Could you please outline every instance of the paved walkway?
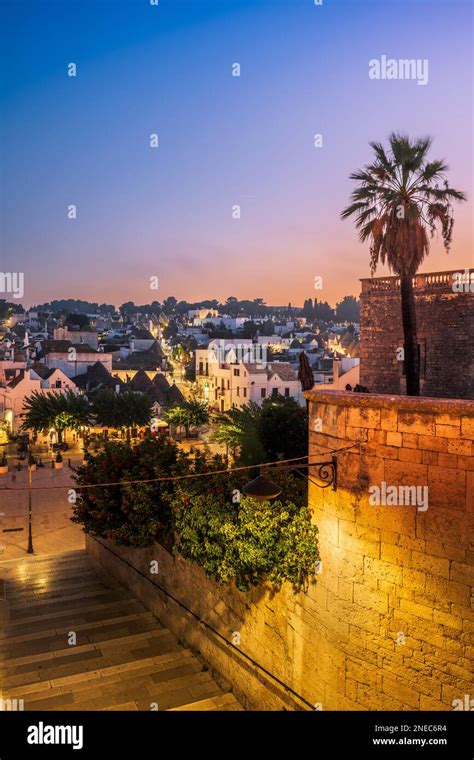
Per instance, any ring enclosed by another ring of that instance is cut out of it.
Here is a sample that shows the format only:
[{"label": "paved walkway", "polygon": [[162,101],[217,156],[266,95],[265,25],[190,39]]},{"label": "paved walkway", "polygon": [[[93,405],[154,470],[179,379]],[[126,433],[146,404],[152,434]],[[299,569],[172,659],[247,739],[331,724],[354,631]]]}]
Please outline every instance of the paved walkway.
[{"label": "paved walkway", "polygon": [[[32,525],[33,545],[35,556],[54,554],[60,551],[71,551],[85,548],[84,535],[80,527],[70,521],[72,514],[72,507],[68,499],[68,489],[73,487],[70,468],[64,466],[62,470],[54,470],[50,468],[41,468],[32,473],[33,489],[37,486],[55,486],[50,490],[32,490]],[[28,491],[14,489],[26,489],[28,485],[28,473],[25,466],[20,472],[14,471],[0,476],[0,514],[0,548],[0,561],[25,557],[28,543]],[[23,528],[21,532],[7,532],[10,528]],[[66,486],[59,490],[56,486]]]}]

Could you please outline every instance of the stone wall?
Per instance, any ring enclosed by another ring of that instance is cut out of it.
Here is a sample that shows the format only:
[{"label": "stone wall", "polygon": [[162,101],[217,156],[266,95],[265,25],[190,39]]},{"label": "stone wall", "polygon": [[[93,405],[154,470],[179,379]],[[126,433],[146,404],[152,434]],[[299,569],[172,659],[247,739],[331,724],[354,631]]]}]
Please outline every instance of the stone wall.
[{"label": "stone wall", "polygon": [[[418,341],[420,348],[422,394],[426,396],[474,399],[474,352],[472,336],[474,332],[474,298],[468,283],[461,292],[453,292],[453,271],[429,274],[419,274],[414,278]],[[399,279],[394,277],[362,279],[361,306],[361,344],[360,348],[361,366],[360,382],[372,392],[403,394],[405,390],[405,379],[403,375],[403,363],[397,357],[397,352],[404,344],[402,324]]]},{"label": "stone wall", "polygon": [[[111,551],[89,538],[87,544],[92,556],[131,588],[159,618],[187,643],[199,651],[248,707],[264,709],[309,709],[238,654],[245,652],[320,710],[453,709],[453,700],[474,694],[474,613],[472,592],[474,569],[473,441],[474,437],[474,402],[376,396],[332,391],[309,392],[312,431],[310,439],[310,461],[328,458],[321,452],[344,447],[338,455],[338,491],[310,486],[310,501],[320,533],[321,569],[307,591],[296,594],[288,587],[273,595],[269,589],[258,589],[246,594],[208,579],[199,567],[178,557],[173,558],[157,545],[145,550],[122,549],[109,544]],[[429,486],[429,508],[422,512],[415,506],[371,506],[368,487],[381,483]],[[240,635],[240,643],[233,651],[150,582],[149,562],[158,558],[160,572],[153,579],[231,641]]]}]

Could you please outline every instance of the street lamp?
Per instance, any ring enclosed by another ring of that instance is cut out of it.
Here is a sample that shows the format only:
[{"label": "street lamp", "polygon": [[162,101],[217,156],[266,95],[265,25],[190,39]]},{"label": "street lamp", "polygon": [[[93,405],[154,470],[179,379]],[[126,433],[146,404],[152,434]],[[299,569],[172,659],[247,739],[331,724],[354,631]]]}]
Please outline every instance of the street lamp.
[{"label": "street lamp", "polygon": [[264,501],[274,499],[281,494],[281,488],[275,483],[261,474],[254,479],[245,484],[242,489],[243,493],[247,496],[260,501]]},{"label": "street lamp", "polygon": [[32,529],[32,473],[34,465],[30,461],[28,464],[28,543],[27,554],[33,554]]},{"label": "street lamp", "polygon": [[[303,477],[318,487],[324,489],[332,486],[332,490],[337,490],[337,457],[333,455],[330,460],[314,462],[289,464],[281,466],[277,465],[267,469],[284,470],[295,470]],[[281,487],[261,474],[259,476],[245,484],[242,489],[243,493],[248,496],[257,500],[263,501],[275,499],[281,492]],[[318,482],[300,472],[299,469],[313,467],[317,466],[317,475],[322,482]]]}]

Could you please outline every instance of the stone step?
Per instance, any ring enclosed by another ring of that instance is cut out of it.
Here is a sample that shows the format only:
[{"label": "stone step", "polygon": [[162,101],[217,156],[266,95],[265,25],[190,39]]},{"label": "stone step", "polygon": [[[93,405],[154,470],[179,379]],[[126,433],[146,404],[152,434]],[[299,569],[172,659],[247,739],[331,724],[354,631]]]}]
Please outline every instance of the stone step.
[{"label": "stone step", "polygon": [[81,690],[142,677],[151,673],[158,673],[181,666],[194,659],[194,655],[187,649],[180,649],[164,654],[135,661],[131,661],[77,674],[57,677],[50,680],[9,688],[8,696],[14,698],[35,699],[44,698],[50,690],[57,694],[80,691]]},{"label": "stone step", "polygon": [[93,622],[74,627],[68,626],[45,633],[35,634],[35,638],[24,636],[20,637],[21,641],[14,642],[10,640],[5,645],[0,641],[0,655],[9,660],[30,655],[36,655],[66,648],[68,644],[68,637],[72,630],[76,633],[76,646],[95,643],[105,640],[111,640],[124,636],[163,628],[150,612],[137,615],[123,616],[107,621]]},{"label": "stone step", "polygon": [[[126,692],[128,703],[134,702],[138,710],[144,711],[157,710],[168,710],[172,708],[178,708],[182,705],[188,704],[196,699],[208,698],[219,695],[222,691],[208,672],[199,672],[153,686],[145,685],[136,687],[130,686]],[[68,704],[60,708],[66,710],[107,710],[124,703],[123,694],[110,694],[89,699],[79,702]]]},{"label": "stone step", "polygon": [[70,676],[110,666],[123,664],[133,660],[137,661],[176,650],[180,648],[176,640],[167,629],[162,629],[149,641],[145,640],[137,641],[131,646],[123,643],[122,648],[114,641],[115,646],[93,645],[88,645],[79,652],[75,651],[68,652],[60,657],[55,652],[53,658],[46,660],[39,664],[32,662],[17,666],[15,670],[9,669],[9,673],[3,678],[3,689],[7,690],[11,687],[51,680],[63,676]]},{"label": "stone step", "polygon": [[[242,709],[233,695],[224,693],[199,657],[183,647],[169,630],[161,626],[152,613],[115,579],[94,566],[84,550],[55,556],[36,557],[16,563],[8,562],[7,587],[11,616],[0,636],[0,677],[3,699],[24,699],[25,710],[235,710]],[[77,634],[76,645],[68,646],[68,635],[73,631]]]},{"label": "stone step", "polygon": [[92,563],[87,560],[72,560],[59,565],[48,564],[40,565],[26,563],[16,568],[9,568],[7,575],[11,581],[17,584],[29,581],[36,581],[47,576],[53,579],[68,576],[79,575],[83,572],[94,570]]},{"label": "stone step", "polygon": [[80,571],[68,572],[63,570],[53,573],[50,571],[43,571],[34,576],[24,575],[17,578],[10,573],[6,575],[8,588],[15,594],[22,593],[27,593],[32,589],[42,588],[45,586],[49,587],[63,583],[73,583],[85,578],[109,578],[110,581],[114,580],[112,576],[108,576],[103,573],[98,573],[89,565],[85,565],[78,570]]},{"label": "stone step", "polygon": [[149,643],[155,639],[161,639],[174,638],[168,629],[153,627],[151,630],[110,639],[106,638],[99,642],[72,646],[64,646],[60,649],[45,651],[35,654],[31,654],[7,660],[3,668],[5,682],[10,675],[25,673],[29,670],[33,671],[38,670],[45,671],[73,657],[77,659],[80,654],[86,654],[98,650],[100,656],[107,651],[126,649],[136,644],[141,645],[145,642]]},{"label": "stone step", "polygon": [[193,702],[189,704],[181,706],[177,708],[170,708],[171,711],[177,710],[182,711],[243,711],[243,708],[232,693],[228,692],[217,696]]},{"label": "stone step", "polygon": [[103,599],[104,603],[123,600],[131,598],[129,592],[121,588],[112,590],[102,589],[94,591],[64,595],[60,599],[49,602],[46,600],[39,600],[31,602],[23,602],[15,606],[12,618],[16,621],[30,617],[28,613],[36,609],[41,612],[41,616],[46,616],[58,611],[64,611],[69,609],[71,614],[75,614],[77,610],[86,605],[95,598],[98,600]]},{"label": "stone step", "polygon": [[6,566],[17,567],[20,565],[29,564],[33,565],[38,564],[49,563],[55,566],[67,561],[75,558],[84,559],[90,562],[90,557],[85,549],[78,549],[69,551],[52,554],[44,554],[40,555],[34,554],[30,556],[22,558],[21,560],[15,559],[7,560],[1,563]]},{"label": "stone step", "polygon": [[119,590],[123,588],[117,583],[112,583],[106,579],[91,578],[90,580],[78,580],[76,583],[59,586],[57,588],[40,590],[19,595],[11,595],[7,588],[7,598],[10,604],[11,615],[14,617],[16,609],[21,610],[27,606],[30,607],[37,602],[42,603],[54,602],[57,599],[62,599],[77,594],[87,594],[93,591],[106,590]]},{"label": "stone step", "polygon": [[37,575],[48,570],[56,573],[62,570],[68,569],[72,571],[76,568],[91,567],[93,563],[85,551],[77,553],[72,552],[62,555],[45,555],[41,557],[26,558],[21,560],[5,561],[1,563],[9,572],[15,578],[22,578],[29,575]]},{"label": "stone step", "polygon": [[146,695],[157,687],[157,676],[161,677],[161,682],[169,685],[171,690],[175,682],[180,686],[180,679],[193,675],[202,671],[202,664],[194,658],[189,658],[180,662],[170,663],[168,667],[157,673],[150,667],[148,673],[138,675],[137,671],[125,672],[125,678],[118,676],[113,680],[102,677],[64,687],[57,687],[45,692],[31,695],[29,699],[25,701],[25,709],[33,710],[63,709],[64,705],[76,706],[80,704],[89,703],[98,699],[104,699],[109,704],[115,704],[120,696],[120,701],[128,700],[132,694],[140,692]]},{"label": "stone step", "polygon": [[52,623],[63,624],[72,620],[77,625],[94,621],[103,620],[134,611],[144,611],[145,609],[142,603],[134,597],[129,597],[119,602],[115,601],[90,603],[74,611],[73,618],[70,609],[60,610],[46,614],[38,614],[9,622],[5,629],[5,636],[10,637],[27,630],[32,634],[50,628]]}]

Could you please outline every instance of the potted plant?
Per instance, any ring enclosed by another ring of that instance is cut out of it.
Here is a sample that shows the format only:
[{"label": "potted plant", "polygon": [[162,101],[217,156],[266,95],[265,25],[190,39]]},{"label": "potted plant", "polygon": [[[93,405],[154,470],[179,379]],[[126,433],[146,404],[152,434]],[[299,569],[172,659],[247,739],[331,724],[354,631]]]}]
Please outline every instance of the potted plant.
[{"label": "potted plant", "polygon": [[61,451],[58,451],[55,458],[54,463],[54,469],[58,470],[63,468],[63,458],[60,452]]},{"label": "potted plant", "polygon": [[31,471],[35,471],[36,469],[36,461],[32,453],[30,452],[28,456],[28,467]]},{"label": "potted plant", "polygon": [[5,450],[3,450],[2,456],[0,460],[0,474],[6,474],[8,471],[8,463]]}]

